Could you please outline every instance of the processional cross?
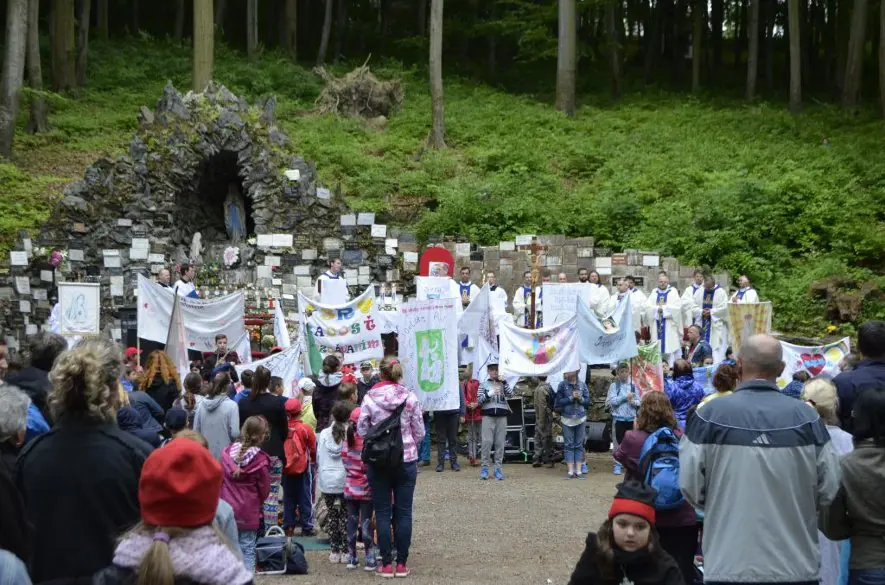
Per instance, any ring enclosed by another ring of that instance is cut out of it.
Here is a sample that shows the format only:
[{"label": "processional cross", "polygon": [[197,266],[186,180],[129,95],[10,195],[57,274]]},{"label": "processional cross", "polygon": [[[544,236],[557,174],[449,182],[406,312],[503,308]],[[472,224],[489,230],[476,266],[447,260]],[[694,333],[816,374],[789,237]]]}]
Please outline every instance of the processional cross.
[{"label": "processional cross", "polygon": [[526,324],[527,329],[536,329],[536,294],[537,286],[540,281],[540,261],[543,254],[547,249],[547,247],[539,244],[537,238],[533,236],[531,245],[528,248],[528,254],[530,259],[531,271],[531,298],[529,318]]}]

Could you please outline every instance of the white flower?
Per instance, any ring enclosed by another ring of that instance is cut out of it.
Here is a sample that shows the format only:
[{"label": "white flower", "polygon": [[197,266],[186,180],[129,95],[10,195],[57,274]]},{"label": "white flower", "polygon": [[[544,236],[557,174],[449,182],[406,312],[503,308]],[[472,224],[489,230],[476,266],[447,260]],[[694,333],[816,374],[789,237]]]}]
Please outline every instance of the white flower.
[{"label": "white flower", "polygon": [[236,263],[239,259],[239,249],[233,246],[225,249],[223,255],[224,262],[225,266],[231,266]]}]

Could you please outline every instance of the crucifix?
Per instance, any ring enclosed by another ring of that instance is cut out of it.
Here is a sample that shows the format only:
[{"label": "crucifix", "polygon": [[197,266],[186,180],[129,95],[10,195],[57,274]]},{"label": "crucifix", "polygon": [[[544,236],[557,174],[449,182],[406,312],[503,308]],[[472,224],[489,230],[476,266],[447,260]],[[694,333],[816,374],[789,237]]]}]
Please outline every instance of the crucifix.
[{"label": "crucifix", "polygon": [[531,268],[531,299],[529,315],[526,324],[527,329],[536,329],[536,294],[537,286],[540,281],[540,260],[543,253],[547,250],[546,246],[540,245],[536,237],[533,237],[531,245],[528,249]]}]

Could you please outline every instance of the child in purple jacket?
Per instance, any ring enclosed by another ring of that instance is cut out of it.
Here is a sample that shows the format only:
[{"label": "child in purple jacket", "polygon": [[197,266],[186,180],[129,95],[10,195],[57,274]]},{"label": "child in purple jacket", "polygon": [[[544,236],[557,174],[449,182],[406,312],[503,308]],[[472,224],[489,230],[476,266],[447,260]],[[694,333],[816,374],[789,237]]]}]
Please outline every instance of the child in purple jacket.
[{"label": "child in purple jacket", "polygon": [[257,416],[247,418],[241,429],[240,440],[223,449],[222,464],[224,475],[220,496],[233,508],[239,534],[239,544],[247,570],[254,572],[256,559],[255,550],[264,502],[270,491],[270,458],[260,447],[270,432],[265,417]]}]

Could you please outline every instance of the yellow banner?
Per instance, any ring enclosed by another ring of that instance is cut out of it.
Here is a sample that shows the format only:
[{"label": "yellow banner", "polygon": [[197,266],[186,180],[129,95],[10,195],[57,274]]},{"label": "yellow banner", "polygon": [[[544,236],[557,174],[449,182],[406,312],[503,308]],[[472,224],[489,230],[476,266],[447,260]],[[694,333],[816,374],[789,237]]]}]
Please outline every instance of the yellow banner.
[{"label": "yellow banner", "polygon": [[755,334],[769,333],[771,329],[772,309],[771,301],[760,303],[728,303],[728,325],[731,338],[731,347],[736,356],[739,352],[742,341]]}]

